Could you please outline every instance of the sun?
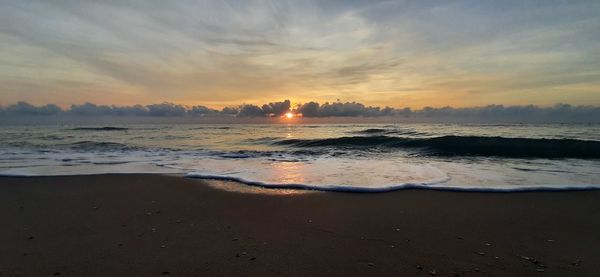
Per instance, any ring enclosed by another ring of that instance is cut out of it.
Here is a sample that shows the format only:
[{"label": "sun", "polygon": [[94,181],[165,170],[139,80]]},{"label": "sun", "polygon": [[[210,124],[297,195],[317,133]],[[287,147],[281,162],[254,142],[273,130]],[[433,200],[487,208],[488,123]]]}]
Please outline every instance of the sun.
[{"label": "sun", "polygon": [[294,116],[294,114],[290,112],[289,112],[285,114],[285,117],[289,119],[293,118]]}]

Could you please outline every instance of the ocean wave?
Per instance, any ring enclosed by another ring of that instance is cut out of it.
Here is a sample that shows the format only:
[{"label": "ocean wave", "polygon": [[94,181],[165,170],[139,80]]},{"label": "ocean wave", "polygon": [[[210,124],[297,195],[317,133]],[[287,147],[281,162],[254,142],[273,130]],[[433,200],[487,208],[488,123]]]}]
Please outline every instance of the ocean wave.
[{"label": "ocean wave", "polygon": [[243,140],[243,142],[253,144],[257,144],[270,143],[278,141],[281,138],[279,137],[262,137],[258,138],[251,138]]},{"label": "ocean wave", "polygon": [[106,142],[84,141],[80,141],[72,143],[66,145],[69,149],[84,151],[93,151],[91,150],[100,151],[118,151],[131,150],[136,148],[125,144],[113,142]]},{"label": "ocean wave", "polygon": [[289,149],[282,151],[269,151],[249,150],[227,151],[212,151],[202,152],[202,154],[210,157],[232,159],[260,158],[268,158],[272,160],[282,161],[283,160],[291,160],[298,159],[303,160],[302,157],[315,157],[329,154],[329,151],[316,150],[304,149]]},{"label": "ocean wave", "polygon": [[71,130],[80,131],[122,131],[129,130],[129,128],[119,127],[113,127],[107,126],[109,127],[82,127],[74,128]]},{"label": "ocean wave", "polygon": [[357,136],[320,139],[286,139],[273,142],[273,144],[294,147],[319,147],[342,148],[375,148],[379,147],[403,149],[416,149],[425,154],[444,156],[491,156],[513,158],[569,158],[596,159],[600,158],[600,141],[594,141],[570,139],[545,139],[523,138],[490,137],[476,136],[445,136],[429,138],[412,138],[385,136]]},{"label": "ocean wave", "polygon": [[45,135],[47,136],[42,136],[38,138],[42,140],[53,141],[57,141],[65,139],[66,138],[62,136],[52,135]]},{"label": "ocean wave", "polygon": [[428,134],[421,132],[419,132],[414,130],[392,129],[371,128],[358,131],[352,132],[356,134],[371,135],[399,135],[418,136],[424,136]]},{"label": "ocean wave", "polygon": [[356,131],[356,133],[368,134],[379,133],[385,133],[389,130],[385,129],[373,128],[368,128],[370,129],[359,130],[361,131]]},{"label": "ocean wave", "polygon": [[197,127],[189,128],[189,130],[204,130],[208,129],[217,130],[226,130],[233,129],[232,127],[224,126],[203,126],[201,127]]}]

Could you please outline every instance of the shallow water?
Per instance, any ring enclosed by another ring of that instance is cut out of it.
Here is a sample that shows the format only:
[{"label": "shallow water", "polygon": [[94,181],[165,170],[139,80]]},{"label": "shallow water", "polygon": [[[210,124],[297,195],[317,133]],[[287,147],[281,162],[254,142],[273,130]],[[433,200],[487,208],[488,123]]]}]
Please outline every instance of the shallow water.
[{"label": "shallow water", "polygon": [[240,181],[263,187],[316,189],[323,190],[368,192],[418,187],[422,188],[466,190],[511,190],[600,188],[600,125],[506,124],[389,124],[247,125],[238,124],[222,125],[173,125],[52,126],[3,127],[0,131],[0,175],[63,175],[109,173],[176,173],[198,178],[211,178]]}]

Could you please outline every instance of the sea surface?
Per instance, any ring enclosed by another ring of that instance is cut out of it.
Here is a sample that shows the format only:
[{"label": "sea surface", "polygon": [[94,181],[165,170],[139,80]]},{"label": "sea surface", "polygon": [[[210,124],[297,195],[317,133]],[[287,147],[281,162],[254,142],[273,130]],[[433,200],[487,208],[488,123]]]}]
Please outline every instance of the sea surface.
[{"label": "sea surface", "polygon": [[600,125],[522,124],[269,124],[260,125],[240,124],[217,125],[208,124],[79,126],[0,126],[0,175],[22,176],[71,175],[106,173],[157,173],[180,174],[193,178],[235,180],[250,185],[272,188],[307,189],[334,191],[379,192],[410,188],[487,191],[561,190],[600,188]]}]

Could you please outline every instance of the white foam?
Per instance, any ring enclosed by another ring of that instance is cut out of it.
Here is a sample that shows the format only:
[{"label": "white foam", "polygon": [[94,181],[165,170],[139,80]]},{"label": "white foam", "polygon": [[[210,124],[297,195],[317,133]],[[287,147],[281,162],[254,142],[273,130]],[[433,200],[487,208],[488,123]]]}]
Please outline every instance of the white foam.
[{"label": "white foam", "polygon": [[185,177],[212,180],[226,180],[269,189],[290,189],[323,191],[368,193],[385,192],[408,189],[419,189],[443,191],[470,192],[521,192],[544,191],[566,191],[589,190],[596,190],[600,189],[600,185],[576,185],[550,186],[496,187],[470,187],[448,186],[435,186],[436,182],[427,184],[421,183],[405,183],[383,186],[370,187],[360,186],[338,185],[318,184],[320,185],[298,184],[272,184],[247,180],[242,178],[219,175],[207,175],[196,173],[188,173]]},{"label": "white foam", "polygon": [[313,189],[333,191],[389,191],[405,185],[433,185],[445,182],[450,179],[445,172],[426,164],[418,165],[401,163],[392,161],[339,159],[319,159],[308,162],[276,162],[261,160],[237,160],[233,161],[223,160],[214,160],[206,163],[203,170],[189,173],[185,176],[199,178],[234,180],[263,187],[278,188]]},{"label": "white foam", "polygon": [[191,178],[231,180],[259,187],[332,191],[361,192],[381,192],[405,189],[421,189],[463,191],[488,191],[492,192],[539,191],[600,189],[600,176],[597,171],[599,161],[591,160],[509,160],[479,159],[475,162],[468,160],[440,160],[399,157],[380,159],[369,158],[325,157],[297,160],[283,158],[276,160],[267,157],[259,158],[229,158],[217,157],[201,152],[142,151],[90,153],[60,151],[42,153],[18,152],[12,151],[10,155],[1,155],[0,160],[0,176],[42,176],[139,173],[184,174]]}]

